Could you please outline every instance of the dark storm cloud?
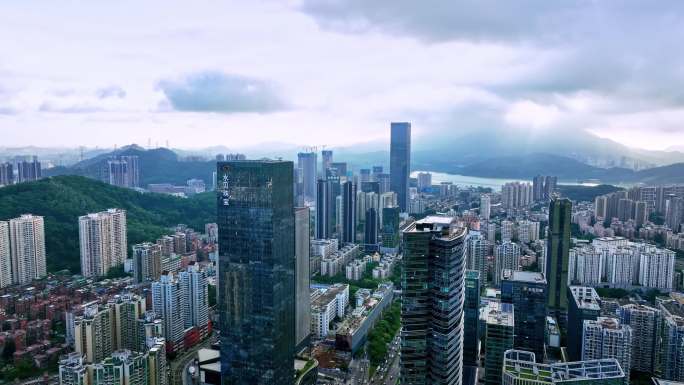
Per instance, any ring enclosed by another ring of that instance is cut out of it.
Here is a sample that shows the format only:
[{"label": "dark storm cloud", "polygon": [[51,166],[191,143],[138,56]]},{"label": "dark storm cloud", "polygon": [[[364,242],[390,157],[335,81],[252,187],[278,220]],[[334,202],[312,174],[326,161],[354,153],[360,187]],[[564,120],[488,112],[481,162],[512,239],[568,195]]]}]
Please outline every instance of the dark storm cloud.
[{"label": "dark storm cloud", "polygon": [[234,74],[229,74],[213,71],[207,71],[191,74],[179,80],[162,80],[158,85],[167,98],[172,108],[179,111],[234,113],[246,112],[267,113],[287,109],[287,104],[280,95],[275,85],[267,81]]}]

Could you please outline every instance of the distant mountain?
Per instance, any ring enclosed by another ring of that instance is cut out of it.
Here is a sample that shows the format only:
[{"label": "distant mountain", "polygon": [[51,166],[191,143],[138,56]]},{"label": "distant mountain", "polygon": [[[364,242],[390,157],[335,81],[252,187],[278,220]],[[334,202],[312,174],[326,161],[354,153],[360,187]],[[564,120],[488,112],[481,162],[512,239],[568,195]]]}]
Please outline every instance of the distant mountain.
[{"label": "distant mountain", "polygon": [[27,213],[45,216],[45,228],[47,263],[49,272],[68,268],[73,273],[80,271],[78,217],[88,213],[101,211],[110,208],[121,208],[127,211],[129,253],[133,244],[148,241],[153,241],[163,234],[169,233],[169,228],[182,222],[197,230],[202,230],[205,223],[215,222],[215,197],[213,193],[200,194],[187,199],[152,193],[143,194],[130,189],[119,188],[94,180],[77,176],[59,176],[28,183],[23,183],[0,188],[0,220],[6,220]]},{"label": "distant mountain", "polygon": [[539,153],[535,154],[497,157],[463,166],[453,164],[441,163],[442,167],[433,168],[429,170],[471,176],[495,178],[530,179],[536,175],[557,175],[561,181],[570,182],[584,181],[592,179],[609,184],[673,184],[684,183],[684,163],[679,163],[637,171],[625,168],[601,168],[588,165],[571,158],[561,156]]},{"label": "distant mountain", "polygon": [[212,183],[212,174],[216,166],[215,161],[182,161],[175,152],[165,148],[146,150],[137,146],[128,146],[116,151],[99,155],[93,158],[84,160],[70,167],[58,167],[46,171],[47,176],[64,175],[78,175],[100,180],[106,180],[106,168],[107,160],[113,156],[124,155],[134,155],[139,157],[141,188],[153,183],[170,183],[184,185],[188,179],[196,178],[204,180],[209,187]]}]

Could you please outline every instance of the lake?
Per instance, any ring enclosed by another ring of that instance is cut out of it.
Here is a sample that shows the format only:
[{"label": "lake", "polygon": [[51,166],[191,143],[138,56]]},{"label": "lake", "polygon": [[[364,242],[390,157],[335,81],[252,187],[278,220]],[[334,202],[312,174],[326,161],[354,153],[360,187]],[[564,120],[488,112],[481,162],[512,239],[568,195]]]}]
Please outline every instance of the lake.
[{"label": "lake", "polygon": [[[479,186],[492,188],[495,191],[500,191],[502,186],[506,183],[518,181],[531,183],[532,180],[511,179],[499,178],[487,178],[461,175],[419,170],[411,173],[411,177],[416,178],[418,173],[423,172],[428,172],[432,174],[432,184],[438,184],[442,182],[451,182],[455,185],[460,186]],[[575,183],[564,181],[558,184],[571,185],[595,186],[597,184],[591,183]]]}]

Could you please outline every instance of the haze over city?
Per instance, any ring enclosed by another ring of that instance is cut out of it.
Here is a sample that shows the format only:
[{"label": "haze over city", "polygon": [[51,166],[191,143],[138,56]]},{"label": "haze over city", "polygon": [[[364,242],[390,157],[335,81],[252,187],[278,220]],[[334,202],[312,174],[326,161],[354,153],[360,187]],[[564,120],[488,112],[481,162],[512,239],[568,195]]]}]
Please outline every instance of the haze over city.
[{"label": "haze over city", "polygon": [[3,37],[0,70],[0,146],[120,146],[131,143],[146,144],[148,139],[180,148],[205,147],[207,140],[235,147],[266,143],[346,145],[387,140],[386,122],[398,119],[412,121],[417,142],[431,136],[457,140],[464,133],[500,129],[533,136],[538,130],[577,135],[581,129],[632,147],[656,150],[679,148],[684,142],[682,99],[681,42],[684,37],[683,5],[673,0],[651,4],[635,1],[618,3],[524,1],[519,3],[434,1],[426,4],[409,1],[330,1],[184,2],[178,1],[54,2],[32,1],[4,1],[0,15],[0,33]]}]

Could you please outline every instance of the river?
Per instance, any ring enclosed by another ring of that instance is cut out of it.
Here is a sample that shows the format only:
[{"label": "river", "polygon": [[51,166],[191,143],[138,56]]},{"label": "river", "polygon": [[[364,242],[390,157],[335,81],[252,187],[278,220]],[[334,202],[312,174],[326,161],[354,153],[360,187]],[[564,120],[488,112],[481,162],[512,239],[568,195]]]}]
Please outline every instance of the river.
[{"label": "river", "polygon": [[[451,182],[455,185],[464,187],[471,186],[479,186],[492,188],[495,191],[499,191],[504,184],[506,183],[518,181],[525,182],[533,182],[530,180],[511,179],[499,178],[487,178],[444,173],[429,171],[419,171],[411,172],[411,177],[416,178],[418,173],[423,172],[428,172],[432,174],[432,184],[438,184],[442,182]],[[558,184],[571,185],[595,186],[595,183],[575,183],[564,181]]]}]

